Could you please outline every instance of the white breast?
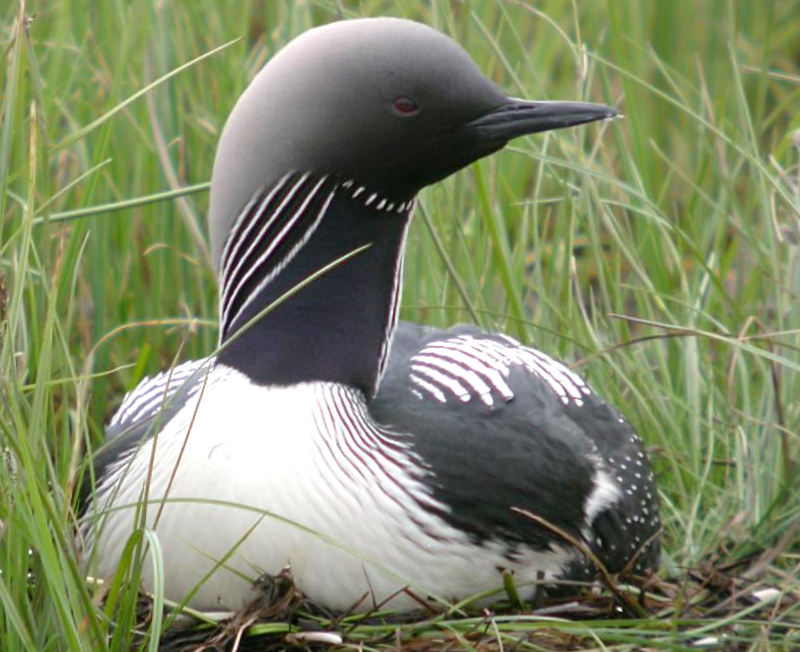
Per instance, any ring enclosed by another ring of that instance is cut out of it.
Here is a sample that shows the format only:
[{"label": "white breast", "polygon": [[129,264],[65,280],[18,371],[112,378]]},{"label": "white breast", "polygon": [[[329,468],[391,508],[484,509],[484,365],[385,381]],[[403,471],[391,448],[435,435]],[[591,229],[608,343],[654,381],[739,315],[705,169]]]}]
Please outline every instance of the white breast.
[{"label": "white breast", "polygon": [[[370,420],[362,396],[354,390],[329,383],[310,383],[287,387],[259,387],[234,370],[219,365],[210,372],[205,389],[196,393],[161,432],[111,469],[98,488],[96,500],[86,515],[99,530],[85,526],[87,559],[97,577],[112,575],[135,523],[136,508],[153,460],[146,523],[158,536],[165,573],[167,598],[180,601],[221,559],[225,561],[199,589],[189,604],[200,609],[236,609],[255,597],[251,584],[265,573],[273,575],[289,564],[297,586],[313,601],[333,609],[347,609],[367,594],[360,608],[369,609],[408,586],[418,595],[457,599],[500,586],[499,567],[516,569],[519,581],[534,580],[538,571],[555,575],[571,555],[564,550],[546,554],[530,551],[513,564],[503,557],[501,543],[478,546],[434,514],[447,508],[432,498],[423,462],[415,457],[406,437],[387,432]],[[415,601],[402,592],[390,605],[398,607],[416,606]],[[146,589],[152,589],[152,562],[147,560],[142,574]]]}]

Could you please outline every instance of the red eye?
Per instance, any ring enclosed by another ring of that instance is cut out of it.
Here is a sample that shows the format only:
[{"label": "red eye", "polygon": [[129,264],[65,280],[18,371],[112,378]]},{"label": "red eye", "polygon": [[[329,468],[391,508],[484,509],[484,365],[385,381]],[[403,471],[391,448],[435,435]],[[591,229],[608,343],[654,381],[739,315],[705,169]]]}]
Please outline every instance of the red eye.
[{"label": "red eye", "polygon": [[396,114],[403,117],[407,117],[416,114],[419,110],[418,105],[410,99],[405,97],[398,97],[393,104],[393,109]]}]

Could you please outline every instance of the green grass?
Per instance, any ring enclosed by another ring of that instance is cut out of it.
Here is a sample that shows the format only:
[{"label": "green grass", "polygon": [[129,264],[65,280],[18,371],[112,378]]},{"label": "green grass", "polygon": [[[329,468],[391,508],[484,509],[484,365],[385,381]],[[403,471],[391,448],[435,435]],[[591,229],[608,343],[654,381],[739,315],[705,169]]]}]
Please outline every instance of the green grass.
[{"label": "green grass", "polygon": [[[85,584],[73,550],[74,496],[86,447],[101,441],[103,425],[127,391],[144,376],[215,349],[215,279],[208,262],[204,217],[215,144],[225,117],[247,82],[277,48],[308,27],[348,15],[401,15],[421,20],[451,35],[471,53],[482,69],[514,95],[545,99],[585,99],[615,104],[626,119],[527,139],[424,193],[408,247],[403,317],[438,325],[466,320],[501,329],[573,363],[603,396],[623,410],[651,448],[663,502],[665,564],[649,619],[546,620],[512,612],[459,616],[456,612],[401,624],[349,621],[336,625],[350,648],[424,648],[521,649],[683,649],[704,636],[723,637],[728,650],[800,649],[800,134],[800,1],[629,2],[505,1],[224,2],[7,1],[0,8],[0,525],[0,651],[155,649],[170,618],[141,620],[134,583],[117,583],[102,606]],[[781,588],[781,597],[765,607],[747,605],[722,591],[763,585]],[[279,620],[250,630],[278,647],[289,626]]]}]

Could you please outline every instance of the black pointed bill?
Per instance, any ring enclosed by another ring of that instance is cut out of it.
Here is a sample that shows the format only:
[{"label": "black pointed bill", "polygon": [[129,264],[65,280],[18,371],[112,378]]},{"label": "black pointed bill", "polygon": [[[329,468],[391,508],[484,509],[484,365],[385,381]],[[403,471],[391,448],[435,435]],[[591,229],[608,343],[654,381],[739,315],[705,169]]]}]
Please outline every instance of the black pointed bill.
[{"label": "black pointed bill", "polygon": [[611,119],[619,115],[619,111],[604,105],[579,102],[538,102],[521,100],[510,98],[508,103],[468,123],[467,127],[479,135],[481,140],[490,141],[508,141],[519,136],[574,126],[601,120]]}]

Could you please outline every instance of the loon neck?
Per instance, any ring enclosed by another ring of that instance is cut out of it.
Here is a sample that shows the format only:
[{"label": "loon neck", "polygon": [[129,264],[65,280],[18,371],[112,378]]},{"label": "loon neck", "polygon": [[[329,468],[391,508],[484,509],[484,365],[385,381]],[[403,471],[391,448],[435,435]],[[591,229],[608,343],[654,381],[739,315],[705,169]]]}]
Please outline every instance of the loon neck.
[{"label": "loon neck", "polygon": [[[353,183],[307,174],[290,174],[249,203],[234,226],[225,247],[220,268],[220,335],[222,347],[217,360],[244,373],[254,382],[265,385],[288,385],[310,381],[328,381],[356,387],[369,397],[375,394],[385,365],[398,314],[404,248],[412,202],[390,202]],[[261,312],[316,273],[361,248],[365,249],[336,265],[250,324]]]}]

